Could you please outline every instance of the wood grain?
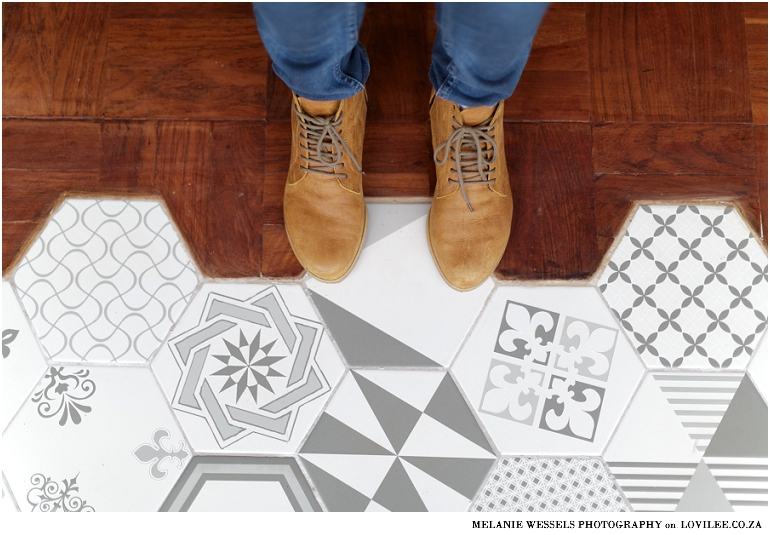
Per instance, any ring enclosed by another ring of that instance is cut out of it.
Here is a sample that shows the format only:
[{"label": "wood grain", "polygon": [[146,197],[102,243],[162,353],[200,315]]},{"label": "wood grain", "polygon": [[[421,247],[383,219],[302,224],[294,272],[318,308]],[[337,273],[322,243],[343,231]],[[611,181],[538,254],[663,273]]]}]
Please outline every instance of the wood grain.
[{"label": "wood grain", "polygon": [[593,175],[591,167],[591,133],[589,125],[573,124],[541,124],[507,123],[505,128],[507,160],[513,194],[514,210],[511,235],[508,246],[496,273],[503,278],[520,279],[572,279],[589,277],[598,265],[599,259],[596,241],[596,223],[594,213]]},{"label": "wood grain", "polygon": [[[749,18],[748,8],[746,14],[746,34],[747,58],[750,80],[750,95],[754,124],[767,124],[768,93],[767,88],[768,55],[767,38],[768,34],[767,15],[767,4],[763,4],[765,9],[764,14],[756,13],[754,18]],[[756,15],[761,15],[765,18],[757,18]]]},{"label": "wood grain", "polygon": [[154,191],[154,176],[155,166],[157,121],[131,120],[103,121],[101,131],[101,137],[102,149],[100,171],[100,181],[106,188],[123,187],[127,189],[134,189],[137,193]]},{"label": "wood grain", "polygon": [[262,276],[270,278],[296,278],[302,276],[304,270],[297,260],[291,248],[285,229],[284,225],[264,225],[262,228]]},{"label": "wood grain", "polygon": [[111,6],[111,19],[148,19],[152,18],[163,19],[254,19],[253,12],[249,3],[245,2],[234,3],[228,2],[142,2],[113,2]]},{"label": "wood grain", "polygon": [[265,85],[267,65],[267,55],[257,33],[253,20],[247,19],[224,20],[174,20],[172,25],[165,19],[120,19],[110,25],[109,55],[104,108],[107,117],[202,118],[265,119]]},{"label": "wood grain", "polygon": [[584,3],[554,3],[549,7],[537,32],[526,67],[513,95],[506,101],[505,120],[548,121],[588,121],[590,117],[590,88],[588,68],[587,32]]},{"label": "wood grain", "polygon": [[767,125],[753,127],[754,131],[757,163],[757,177],[758,199],[760,205],[761,215],[761,233],[766,249],[768,242],[768,129]]},{"label": "wood grain", "polygon": [[592,92],[593,118],[598,121],[748,122],[751,111],[746,89],[749,85],[749,75],[743,47],[746,41],[742,6],[738,4],[687,4],[683,3],[613,4],[602,3],[588,5],[587,16]]},{"label": "wood grain", "polygon": [[2,124],[3,140],[3,169],[89,170],[99,172],[102,148],[101,141],[101,125],[99,121],[49,121],[18,119],[5,119]]},{"label": "wood grain", "polygon": [[594,169],[597,174],[691,174],[714,175],[754,175],[756,166],[751,125],[745,124],[676,124],[654,123],[613,123],[596,125],[593,130],[593,153]]}]

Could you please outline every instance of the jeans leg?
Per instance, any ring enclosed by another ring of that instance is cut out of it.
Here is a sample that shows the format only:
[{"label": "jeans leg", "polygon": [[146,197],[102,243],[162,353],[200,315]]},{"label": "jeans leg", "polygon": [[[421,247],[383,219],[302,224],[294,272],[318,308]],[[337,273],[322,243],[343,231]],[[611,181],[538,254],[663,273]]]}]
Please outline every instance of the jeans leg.
[{"label": "jeans leg", "polygon": [[528,58],[534,36],[549,3],[475,3],[437,3],[436,16],[438,31],[434,45],[429,76],[438,97],[466,106],[490,106],[509,97],[515,89]]},{"label": "jeans leg", "polygon": [[366,3],[264,3],[254,2],[253,7],[259,32],[264,45],[273,62],[274,71],[298,96],[312,100],[342,100],[353,96],[362,90],[369,74],[369,61],[364,48],[358,40],[358,34],[364,15]]}]

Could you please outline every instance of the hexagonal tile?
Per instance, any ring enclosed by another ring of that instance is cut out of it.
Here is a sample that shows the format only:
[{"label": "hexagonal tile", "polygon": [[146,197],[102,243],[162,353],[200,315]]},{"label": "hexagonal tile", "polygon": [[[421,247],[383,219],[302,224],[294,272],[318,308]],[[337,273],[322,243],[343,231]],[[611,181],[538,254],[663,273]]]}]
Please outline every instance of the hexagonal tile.
[{"label": "hexagonal tile", "polygon": [[153,511],[158,509],[191,457],[191,453],[150,370],[136,367],[62,367],[51,367],[3,435],[4,454],[14,462],[4,464],[4,473],[21,509],[28,511]]},{"label": "hexagonal tile", "polygon": [[504,457],[499,460],[493,472],[471,507],[471,511],[480,512],[605,512],[628,511],[628,506],[599,458],[578,458]]},{"label": "hexagonal tile", "polygon": [[712,369],[744,369],[767,324],[767,256],[738,214],[729,206],[695,206],[643,205],[638,209],[600,279],[600,289],[647,365],[652,368]]},{"label": "hexagonal tile", "polygon": [[0,503],[0,512],[5,513],[20,512],[20,511],[13,495],[9,487],[8,486],[4,475],[3,474],[2,489],[2,499]]},{"label": "hexagonal tile", "polygon": [[47,224],[14,273],[14,281],[25,309],[48,357],[57,362],[145,363],[158,348],[172,325],[181,314],[198,282],[198,273],[161,204],[155,201],[78,199],[66,199]]},{"label": "hexagonal tile", "polygon": [[331,390],[342,376],[344,365],[319,322],[302,288],[298,285],[205,284],[195,297],[167,343],[151,363],[196,452],[293,453],[320,412]]},{"label": "hexagonal tile", "polygon": [[275,457],[238,457],[216,456],[196,457],[188,465],[184,473],[161,507],[160,511],[263,512],[320,511],[320,506],[295,459]]},{"label": "hexagonal tile", "polygon": [[604,454],[610,470],[635,511],[730,511],[767,506],[768,408],[747,374],[739,373],[656,372],[646,377]]},{"label": "hexagonal tile", "polygon": [[495,461],[495,454],[450,375],[441,371],[391,370],[362,370],[348,372],[300,451],[300,459],[327,509],[333,511],[466,511]]},{"label": "hexagonal tile", "polygon": [[594,287],[527,286],[505,286],[497,289],[451,369],[496,445],[505,455],[554,455],[565,456],[600,455],[643,374],[643,366]]},{"label": "hexagonal tile", "polygon": [[426,225],[429,204],[383,204],[369,203],[369,232],[354,270],[342,281],[333,285],[320,282],[308,276],[306,281],[311,297],[350,367],[399,367],[438,368],[448,366],[478,315],[493,286],[491,278],[472,291],[459,293],[447,285],[437,269],[427,242]]},{"label": "hexagonal tile", "polygon": [[34,335],[27,319],[19,304],[18,300],[10,283],[3,281],[2,286],[3,308],[3,348],[2,371],[3,382],[2,387],[2,412],[0,424],[4,430],[10,421],[47,369],[47,365],[39,345]]},{"label": "hexagonal tile", "polygon": [[754,352],[750,363],[748,367],[748,371],[759,391],[763,396],[766,403],[770,400],[770,347],[768,344],[768,335],[766,331],[759,345]]}]

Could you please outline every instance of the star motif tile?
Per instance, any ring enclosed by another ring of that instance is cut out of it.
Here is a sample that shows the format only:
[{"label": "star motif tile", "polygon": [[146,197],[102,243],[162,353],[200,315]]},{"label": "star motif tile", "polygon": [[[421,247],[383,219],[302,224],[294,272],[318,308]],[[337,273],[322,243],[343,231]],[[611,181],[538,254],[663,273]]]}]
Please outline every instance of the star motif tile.
[{"label": "star motif tile", "polygon": [[206,284],[196,297],[178,327],[152,364],[178,416],[190,434],[194,447],[201,451],[258,451],[264,447],[278,452],[291,453],[308,429],[343,370],[342,364],[324,332],[323,324],[314,319],[314,313],[301,288],[295,285],[224,285]]},{"label": "star motif tile", "polygon": [[150,359],[186,306],[198,282],[198,273],[160,202],[87,199],[66,199],[54,214],[14,272],[13,279],[26,312],[48,357],[57,362],[144,363]]},{"label": "star motif tile", "polygon": [[733,208],[724,206],[696,206],[642,205],[636,212],[599,281],[599,288],[644,361],[650,368],[715,369],[744,369],[767,326],[767,255]]}]

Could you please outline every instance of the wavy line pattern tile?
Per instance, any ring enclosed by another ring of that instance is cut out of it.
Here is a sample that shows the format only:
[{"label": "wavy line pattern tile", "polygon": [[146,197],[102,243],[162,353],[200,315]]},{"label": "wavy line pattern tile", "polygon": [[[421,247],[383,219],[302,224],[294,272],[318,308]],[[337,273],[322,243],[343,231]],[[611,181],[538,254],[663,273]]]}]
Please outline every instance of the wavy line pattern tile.
[{"label": "wavy line pattern tile", "polygon": [[116,363],[142,363],[150,358],[185,307],[198,281],[197,270],[179,239],[168,217],[158,202],[84,199],[67,199],[53,216],[13,275],[22,303],[45,350],[52,360],[60,362],[82,361]]},{"label": "wavy line pattern tile", "polygon": [[692,206],[642,205],[635,215],[600,279],[600,289],[648,366],[656,368],[744,369],[767,326],[768,263],[766,254],[733,208],[721,206]]}]

